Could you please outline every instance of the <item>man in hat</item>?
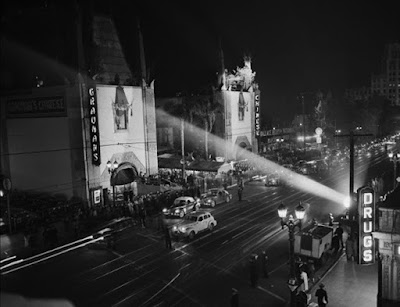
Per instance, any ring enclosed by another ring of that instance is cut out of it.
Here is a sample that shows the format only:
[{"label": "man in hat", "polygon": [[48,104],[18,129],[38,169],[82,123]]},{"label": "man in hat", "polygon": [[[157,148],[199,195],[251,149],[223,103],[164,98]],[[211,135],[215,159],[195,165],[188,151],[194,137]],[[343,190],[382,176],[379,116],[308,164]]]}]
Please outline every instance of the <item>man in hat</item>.
[{"label": "man in hat", "polygon": [[326,306],[328,302],[328,298],[326,290],[325,289],[324,290],[325,286],[322,282],[319,286],[319,289],[317,290],[315,295],[318,299],[318,306],[320,307],[324,307]]}]

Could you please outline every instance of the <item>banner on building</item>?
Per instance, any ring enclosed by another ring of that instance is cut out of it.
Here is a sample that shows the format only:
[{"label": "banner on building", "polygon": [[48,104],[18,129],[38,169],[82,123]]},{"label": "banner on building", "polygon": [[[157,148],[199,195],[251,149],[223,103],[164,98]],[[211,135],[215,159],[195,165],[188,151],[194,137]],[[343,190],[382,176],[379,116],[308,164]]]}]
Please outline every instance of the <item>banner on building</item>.
[{"label": "banner on building", "polygon": [[91,146],[92,156],[92,163],[97,166],[101,164],[100,153],[100,142],[99,133],[98,116],[98,112],[97,99],[96,90],[95,86],[91,86],[88,88],[89,116],[90,121],[89,128],[90,142]]}]

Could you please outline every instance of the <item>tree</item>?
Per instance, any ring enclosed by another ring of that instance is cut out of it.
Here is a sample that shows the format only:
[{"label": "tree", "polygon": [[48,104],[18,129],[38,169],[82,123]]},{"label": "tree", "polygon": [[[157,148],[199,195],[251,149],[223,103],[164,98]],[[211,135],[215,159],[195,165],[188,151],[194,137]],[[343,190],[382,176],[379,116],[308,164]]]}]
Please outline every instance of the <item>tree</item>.
[{"label": "tree", "polygon": [[205,158],[208,159],[208,135],[212,130],[216,121],[217,113],[222,112],[222,105],[217,101],[214,90],[212,90],[211,93],[201,95],[197,95],[192,97],[193,101],[193,104],[191,104],[193,114],[199,121],[203,123],[205,136],[204,138],[205,144]]}]

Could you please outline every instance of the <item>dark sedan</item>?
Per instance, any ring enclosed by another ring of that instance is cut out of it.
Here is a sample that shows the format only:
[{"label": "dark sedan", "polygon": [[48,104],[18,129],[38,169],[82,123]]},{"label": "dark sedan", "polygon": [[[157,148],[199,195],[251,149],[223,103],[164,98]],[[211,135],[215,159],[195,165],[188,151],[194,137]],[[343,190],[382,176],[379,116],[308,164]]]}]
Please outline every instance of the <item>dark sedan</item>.
[{"label": "dark sedan", "polygon": [[213,188],[209,190],[208,189],[207,193],[202,194],[200,200],[201,205],[213,207],[218,204],[228,202],[232,199],[232,195],[229,192],[222,188]]}]

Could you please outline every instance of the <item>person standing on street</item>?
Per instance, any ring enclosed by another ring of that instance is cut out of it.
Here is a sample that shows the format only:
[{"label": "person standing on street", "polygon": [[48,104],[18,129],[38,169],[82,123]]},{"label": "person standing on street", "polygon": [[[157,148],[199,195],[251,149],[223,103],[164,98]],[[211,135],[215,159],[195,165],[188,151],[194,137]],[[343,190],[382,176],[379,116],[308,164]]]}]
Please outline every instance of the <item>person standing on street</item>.
[{"label": "person standing on street", "polygon": [[262,265],[262,269],[264,278],[268,278],[269,277],[268,268],[268,256],[266,255],[266,251],[263,251],[261,257]]},{"label": "person standing on street", "polygon": [[318,306],[321,307],[325,307],[328,303],[328,298],[326,290],[324,289],[325,287],[325,285],[321,283],[319,286],[319,289],[317,290],[315,295],[318,299]]},{"label": "person standing on street", "polygon": [[169,227],[165,227],[164,233],[165,231],[165,236],[166,248],[168,249],[172,249],[172,244],[170,231]]},{"label": "person standing on street", "polygon": [[332,213],[329,213],[329,226],[333,226],[334,222],[334,218]]},{"label": "person standing on street", "polygon": [[242,199],[243,188],[244,187],[240,186],[238,188],[238,196],[240,202]]},{"label": "person standing on street", "polygon": [[258,256],[254,254],[251,255],[249,266],[250,264],[250,277],[251,285],[254,289],[255,288],[257,287],[258,279],[257,262],[257,260]]},{"label": "person standing on street", "polygon": [[142,228],[145,228],[146,226],[146,211],[144,206],[141,206],[139,210],[139,215],[142,226]]}]

